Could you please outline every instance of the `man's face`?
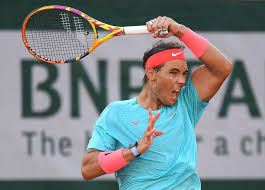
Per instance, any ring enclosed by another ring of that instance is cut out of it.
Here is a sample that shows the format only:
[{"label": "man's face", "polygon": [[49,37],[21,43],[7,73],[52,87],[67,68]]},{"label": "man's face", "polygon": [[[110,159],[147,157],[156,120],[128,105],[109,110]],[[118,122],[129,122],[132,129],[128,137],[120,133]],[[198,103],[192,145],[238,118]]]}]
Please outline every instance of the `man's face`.
[{"label": "man's face", "polygon": [[162,104],[170,106],[175,104],[180,91],[185,84],[188,71],[186,63],[184,60],[174,60],[168,62],[164,64],[158,72],[156,72],[154,81],[152,89],[153,92],[160,101]]}]

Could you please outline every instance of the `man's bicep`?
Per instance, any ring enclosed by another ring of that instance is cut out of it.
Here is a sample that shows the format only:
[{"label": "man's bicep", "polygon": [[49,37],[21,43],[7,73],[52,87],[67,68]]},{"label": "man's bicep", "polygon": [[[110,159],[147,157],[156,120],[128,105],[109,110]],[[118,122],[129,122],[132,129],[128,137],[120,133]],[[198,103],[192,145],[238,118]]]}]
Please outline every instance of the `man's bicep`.
[{"label": "man's bicep", "polygon": [[215,95],[221,86],[224,80],[219,80],[221,79],[216,76],[215,76],[208,70],[206,66],[202,65],[204,66],[201,66],[194,71],[191,76],[191,79],[195,87],[199,97],[201,101],[207,102],[208,101]]}]

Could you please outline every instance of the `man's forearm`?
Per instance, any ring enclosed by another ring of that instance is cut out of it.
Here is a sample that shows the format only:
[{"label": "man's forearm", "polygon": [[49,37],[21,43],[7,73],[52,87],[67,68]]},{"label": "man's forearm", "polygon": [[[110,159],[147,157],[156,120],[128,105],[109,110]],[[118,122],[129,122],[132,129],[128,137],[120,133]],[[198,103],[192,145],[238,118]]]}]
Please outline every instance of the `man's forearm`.
[{"label": "man's forearm", "polygon": [[105,174],[105,173],[101,168],[98,161],[98,156],[100,152],[101,151],[94,151],[92,152],[86,152],[83,158],[81,170],[82,175],[85,180],[89,180],[94,178]]},{"label": "man's forearm", "polygon": [[[208,69],[208,70],[216,76],[218,76],[226,78],[230,72],[231,70],[231,64],[229,61],[218,49],[205,39],[194,32],[190,30],[190,29],[183,25],[179,25],[177,30],[175,31],[174,35],[180,39],[183,43],[185,43],[197,58],[199,58],[202,62]],[[191,37],[186,38],[188,31],[191,36]],[[206,49],[204,50],[200,51],[202,50],[200,49]],[[196,46],[198,47],[193,47]]]},{"label": "man's forearm", "polygon": [[[102,169],[106,169],[106,166],[103,162],[103,166],[101,162],[101,166],[100,164],[99,159],[99,154],[104,154],[109,155],[106,153],[108,153],[112,154],[109,152],[93,151],[89,151],[85,153],[82,164],[82,175],[84,179],[89,180],[102,175],[108,173]],[[123,158],[126,162],[130,162],[131,160],[135,158],[135,157],[130,148],[126,148],[122,149],[122,154]],[[112,162],[109,161],[111,160],[108,160],[113,158],[109,157],[104,161],[110,162],[109,165],[110,163],[113,167],[114,166],[121,161],[120,160],[116,160]],[[109,168],[107,168],[107,171],[108,171]],[[103,161],[105,160],[101,160],[101,161],[105,162]]]}]

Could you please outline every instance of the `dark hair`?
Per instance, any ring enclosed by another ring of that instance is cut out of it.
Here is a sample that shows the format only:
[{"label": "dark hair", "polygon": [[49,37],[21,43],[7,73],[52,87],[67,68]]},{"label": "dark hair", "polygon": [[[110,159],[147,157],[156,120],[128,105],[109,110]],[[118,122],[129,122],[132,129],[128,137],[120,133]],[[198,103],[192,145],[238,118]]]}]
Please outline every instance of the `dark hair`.
[{"label": "dark hair", "polygon": [[[177,42],[169,41],[171,42],[166,42],[162,40],[160,40],[154,44],[152,48],[146,51],[145,52],[143,58],[143,67],[145,71],[146,60],[147,61],[149,57],[157,53],[168,49],[172,49],[177,48],[175,49],[180,49],[184,50],[185,46],[182,45]],[[148,79],[145,73],[143,80],[142,81],[144,86],[147,83]],[[157,72],[161,69],[163,65],[160,65],[156,67],[153,69]]]}]

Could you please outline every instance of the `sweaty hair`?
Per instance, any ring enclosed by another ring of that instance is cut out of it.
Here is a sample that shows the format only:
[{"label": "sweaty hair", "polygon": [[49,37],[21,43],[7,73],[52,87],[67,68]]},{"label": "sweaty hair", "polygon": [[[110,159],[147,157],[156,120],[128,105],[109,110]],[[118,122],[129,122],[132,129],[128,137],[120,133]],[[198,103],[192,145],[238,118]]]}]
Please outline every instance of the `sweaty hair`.
[{"label": "sweaty hair", "polygon": [[[145,71],[146,60],[147,61],[149,57],[157,53],[168,49],[172,49],[177,48],[175,49],[180,49],[184,50],[185,46],[182,45],[177,42],[169,41],[171,42],[166,42],[162,40],[160,40],[154,44],[152,48],[146,51],[145,52],[143,58],[143,67]],[[142,81],[144,86],[147,83],[148,79],[145,73],[143,80]],[[154,69],[157,73],[161,68],[163,65],[163,64],[154,68]]]}]

